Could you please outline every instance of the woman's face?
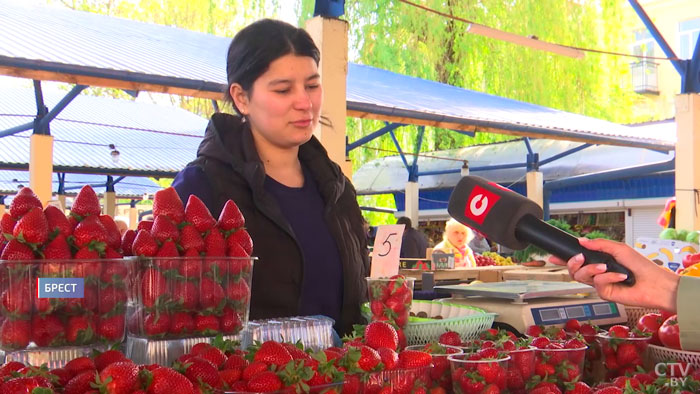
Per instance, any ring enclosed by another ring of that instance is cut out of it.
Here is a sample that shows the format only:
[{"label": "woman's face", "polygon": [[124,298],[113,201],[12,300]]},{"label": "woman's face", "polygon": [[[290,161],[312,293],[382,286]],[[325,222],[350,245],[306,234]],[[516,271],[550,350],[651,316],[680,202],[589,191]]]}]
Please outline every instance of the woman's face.
[{"label": "woman's face", "polygon": [[464,246],[466,244],[467,234],[466,230],[464,228],[457,226],[452,226],[447,229],[447,238],[450,243],[455,246],[460,247]]},{"label": "woman's face", "polygon": [[269,143],[280,148],[289,148],[298,146],[308,141],[318,123],[322,101],[322,89],[316,63],[311,57],[290,54],[280,57],[271,63],[268,70],[255,81],[250,92],[240,104],[236,99],[242,97],[233,93],[233,87],[231,92],[237,105],[241,112],[247,115],[253,131]]}]

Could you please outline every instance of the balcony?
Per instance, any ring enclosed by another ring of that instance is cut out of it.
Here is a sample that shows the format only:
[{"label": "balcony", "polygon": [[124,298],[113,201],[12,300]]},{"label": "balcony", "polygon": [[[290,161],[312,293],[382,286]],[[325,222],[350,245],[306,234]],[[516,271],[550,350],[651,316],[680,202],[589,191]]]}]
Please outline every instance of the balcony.
[{"label": "balcony", "polygon": [[657,72],[658,64],[647,60],[642,60],[638,62],[630,63],[630,69],[632,76],[632,81],[635,93],[657,95],[659,94],[658,85],[658,76]]}]

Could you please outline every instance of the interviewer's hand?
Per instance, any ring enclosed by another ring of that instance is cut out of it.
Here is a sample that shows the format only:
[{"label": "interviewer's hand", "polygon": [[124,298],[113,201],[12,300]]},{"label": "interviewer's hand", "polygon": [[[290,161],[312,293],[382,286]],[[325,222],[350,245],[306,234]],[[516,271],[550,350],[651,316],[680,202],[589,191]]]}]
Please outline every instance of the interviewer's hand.
[{"label": "interviewer's hand", "polygon": [[627,275],[610,272],[606,272],[606,264],[598,264],[594,261],[583,267],[584,258],[582,254],[578,254],[566,262],[554,256],[550,257],[550,262],[560,265],[566,265],[572,278],[580,282],[594,286],[599,296],[604,299],[629,305],[663,309],[674,312],[676,308],[676,298],[679,279],[678,275],[659,266],[626,244],[603,239],[590,240],[586,238],[579,238],[579,243],[586,249],[608,253],[618,262],[626,267],[635,275],[636,283],[631,287],[618,283],[625,279]]}]

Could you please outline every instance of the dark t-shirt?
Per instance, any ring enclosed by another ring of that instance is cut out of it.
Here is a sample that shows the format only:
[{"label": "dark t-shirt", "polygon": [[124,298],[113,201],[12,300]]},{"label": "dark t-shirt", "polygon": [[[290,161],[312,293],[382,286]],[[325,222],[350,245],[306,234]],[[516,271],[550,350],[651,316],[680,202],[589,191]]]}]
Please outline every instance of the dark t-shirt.
[{"label": "dark t-shirt", "polygon": [[328,228],[324,218],[324,210],[325,204],[318,190],[317,184],[306,167],[303,167],[304,177],[304,185],[299,188],[288,187],[267,176],[264,185],[265,190],[275,197],[284,216],[290,224],[300,246],[304,261],[304,274],[302,286],[300,305],[300,315],[324,315],[339,321],[343,295],[343,276],[341,260],[337,245]]},{"label": "dark t-shirt", "polygon": [[428,245],[427,237],[421,232],[413,228],[405,228],[402,239],[400,255],[401,258],[425,258]]}]

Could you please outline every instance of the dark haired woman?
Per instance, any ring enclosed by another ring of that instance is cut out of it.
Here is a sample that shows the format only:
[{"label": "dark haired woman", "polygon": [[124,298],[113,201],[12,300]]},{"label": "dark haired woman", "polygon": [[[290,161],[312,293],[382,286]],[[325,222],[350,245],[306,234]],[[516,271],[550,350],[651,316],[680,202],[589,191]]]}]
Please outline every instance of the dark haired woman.
[{"label": "dark haired woman", "polygon": [[254,267],[250,319],[320,314],[335,318],[337,331],[342,335],[351,331],[353,325],[361,322],[360,305],[366,298],[365,278],[369,268],[363,223],[354,188],[312,133],[319,121],[323,95],[318,69],[319,51],[308,33],[287,23],[267,19],[253,23],[236,34],[228,50],[227,61],[228,93],[238,116],[220,113],[212,116],[195,160],[178,174],[173,185],[185,202],[191,193],[201,198],[216,217],[227,199],[234,200],[245,217],[247,229],[254,242],[254,255],[259,258]]}]

